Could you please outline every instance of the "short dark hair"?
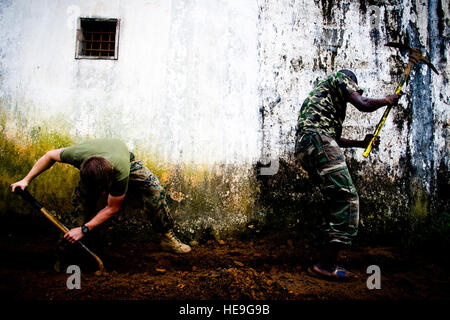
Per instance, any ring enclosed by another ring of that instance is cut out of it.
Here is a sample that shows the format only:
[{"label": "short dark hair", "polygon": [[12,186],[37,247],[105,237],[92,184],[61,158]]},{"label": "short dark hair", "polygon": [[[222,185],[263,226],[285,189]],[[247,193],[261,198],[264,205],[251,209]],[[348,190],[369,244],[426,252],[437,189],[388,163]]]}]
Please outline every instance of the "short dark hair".
[{"label": "short dark hair", "polygon": [[339,73],[343,73],[352,79],[356,84],[358,83],[356,75],[350,70],[344,69],[338,71]]},{"label": "short dark hair", "polygon": [[113,168],[111,164],[103,157],[97,156],[91,156],[83,161],[80,167],[80,174],[81,182],[86,186],[90,193],[100,194],[105,191],[109,190],[111,182],[113,172]]}]

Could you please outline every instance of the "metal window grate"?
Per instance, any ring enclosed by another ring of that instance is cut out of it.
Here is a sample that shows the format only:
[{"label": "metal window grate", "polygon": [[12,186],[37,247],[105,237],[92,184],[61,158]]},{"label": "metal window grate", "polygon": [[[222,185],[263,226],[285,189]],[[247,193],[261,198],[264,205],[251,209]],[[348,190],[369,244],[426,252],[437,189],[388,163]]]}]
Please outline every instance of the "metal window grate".
[{"label": "metal window grate", "polygon": [[110,19],[104,20],[98,19],[80,18],[80,28],[78,31],[77,58],[89,58],[112,59],[117,59],[118,21],[117,19]]}]

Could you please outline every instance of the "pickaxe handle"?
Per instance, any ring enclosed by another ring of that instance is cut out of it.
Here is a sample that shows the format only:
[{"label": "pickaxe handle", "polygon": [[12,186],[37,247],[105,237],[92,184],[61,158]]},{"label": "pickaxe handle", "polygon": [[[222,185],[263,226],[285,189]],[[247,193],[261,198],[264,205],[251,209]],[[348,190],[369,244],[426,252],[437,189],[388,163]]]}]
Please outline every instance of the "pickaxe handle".
[{"label": "pickaxe handle", "polygon": [[[27,190],[23,190],[19,187],[16,187],[13,191],[21,196],[34,207],[37,209],[48,219],[65,234],[70,230],[63,224],[39,203]],[[94,257],[98,264],[99,268],[96,274],[104,274],[105,272],[104,266],[102,260],[94,253],[88,248],[80,241],[77,241],[81,246],[84,249],[93,257]]]},{"label": "pickaxe handle", "polygon": [[[363,156],[367,158],[369,155],[372,149],[373,144],[376,138],[378,137],[381,130],[392,108],[392,106],[388,105],[381,119],[378,124],[374,134],[373,137],[363,153]],[[395,94],[399,95],[404,85],[407,81],[408,80],[411,69],[413,62],[409,61],[407,66],[403,74],[399,84],[396,90]]]}]

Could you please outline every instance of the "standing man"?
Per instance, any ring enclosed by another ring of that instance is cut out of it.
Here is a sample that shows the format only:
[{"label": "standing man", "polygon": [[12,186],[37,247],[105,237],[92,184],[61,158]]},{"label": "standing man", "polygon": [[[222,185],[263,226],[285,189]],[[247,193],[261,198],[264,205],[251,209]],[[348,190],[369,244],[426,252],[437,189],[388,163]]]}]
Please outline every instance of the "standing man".
[{"label": "standing man", "polygon": [[[330,278],[346,279],[352,276],[350,272],[337,265],[337,258],[340,249],[350,245],[357,233],[359,220],[359,198],[340,147],[349,147],[366,148],[374,135],[366,135],[364,140],[358,141],[341,138],[342,128],[346,113],[347,101],[352,104],[361,112],[372,112],[386,105],[396,105],[400,97],[399,95],[389,95],[382,99],[372,99],[361,96],[363,91],[358,87],[356,75],[351,70],[340,70],[316,85],[304,102],[300,110],[297,127],[295,150],[296,159],[309,175],[319,183],[321,190],[327,202],[327,206],[330,210],[323,233],[323,241],[319,260],[313,267],[314,272]],[[374,148],[378,146],[379,142],[375,140]]]},{"label": "standing man", "polygon": [[[68,241],[60,240],[57,251],[57,258],[62,254],[67,242],[74,243],[82,238],[92,230],[113,216],[120,208],[128,190],[129,184],[134,186],[133,192],[138,192],[143,199],[144,210],[150,219],[155,230],[163,234],[161,244],[162,249],[176,253],[186,253],[191,251],[190,247],[180,242],[173,233],[174,223],[166,203],[165,192],[159,181],[141,161],[135,159],[134,155],[129,152],[125,143],[118,139],[110,139],[106,138],[91,140],[71,147],[49,151],[37,161],[25,178],[11,185],[12,192],[17,186],[24,190],[34,178],[49,168],[56,162],[69,163],[80,170],[80,181],[72,196],[72,202],[74,206],[73,212],[64,218],[64,223],[70,230],[63,237]],[[60,268],[58,258],[55,264],[56,271]]]}]

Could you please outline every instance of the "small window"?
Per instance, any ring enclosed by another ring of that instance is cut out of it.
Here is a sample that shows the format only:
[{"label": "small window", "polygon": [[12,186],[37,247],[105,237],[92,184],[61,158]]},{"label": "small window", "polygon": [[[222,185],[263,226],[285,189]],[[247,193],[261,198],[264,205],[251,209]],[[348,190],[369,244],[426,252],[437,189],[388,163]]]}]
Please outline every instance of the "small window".
[{"label": "small window", "polygon": [[80,59],[118,59],[118,45],[119,23],[119,19],[104,19],[80,18],[79,23],[79,28],[77,32],[76,55],[75,58]]}]

